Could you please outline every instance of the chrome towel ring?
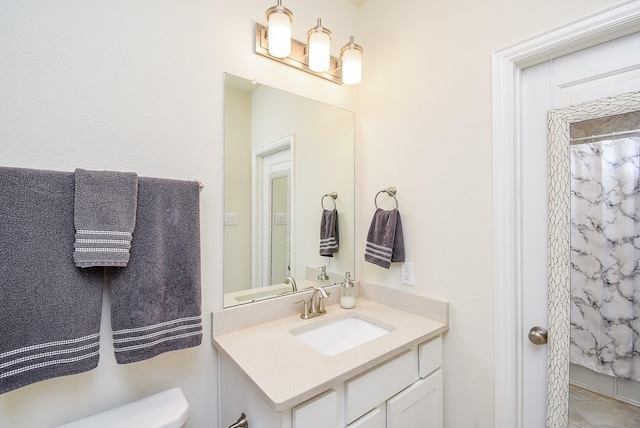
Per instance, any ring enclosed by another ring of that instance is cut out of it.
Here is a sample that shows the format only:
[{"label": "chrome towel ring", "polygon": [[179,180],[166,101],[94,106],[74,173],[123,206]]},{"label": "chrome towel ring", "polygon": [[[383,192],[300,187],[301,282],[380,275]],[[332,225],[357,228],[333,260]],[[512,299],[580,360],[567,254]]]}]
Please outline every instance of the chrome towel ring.
[{"label": "chrome towel ring", "polygon": [[332,208],[336,211],[337,207],[335,200],[338,196],[338,193],[336,192],[331,192],[330,194],[326,194],[322,196],[321,201],[321,205],[324,210],[326,210],[325,206],[324,205],[324,200],[326,197],[330,197],[332,199],[330,199],[333,203],[334,207]]},{"label": "chrome towel ring", "polygon": [[395,203],[395,209],[398,209],[398,202],[395,196],[396,192],[396,188],[392,186],[378,192],[374,198],[374,202],[376,209],[379,209],[377,202],[377,200],[378,196],[382,193],[386,193],[387,194],[394,199]]}]

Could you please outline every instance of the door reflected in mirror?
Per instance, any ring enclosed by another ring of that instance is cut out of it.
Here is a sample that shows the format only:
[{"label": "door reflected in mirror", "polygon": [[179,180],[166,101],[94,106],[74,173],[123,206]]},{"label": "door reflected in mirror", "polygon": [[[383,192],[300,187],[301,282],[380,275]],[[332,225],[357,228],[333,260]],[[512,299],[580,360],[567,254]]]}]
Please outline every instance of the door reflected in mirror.
[{"label": "door reflected in mirror", "polygon": [[289,209],[289,170],[270,173],[270,185],[271,191],[270,206],[271,229],[269,234],[270,244],[269,248],[270,260],[267,260],[269,273],[267,282],[261,285],[264,286],[283,282],[290,273],[289,238],[290,234]]},{"label": "door reflected in mirror", "polygon": [[[283,283],[288,276],[294,278],[299,292],[314,286],[334,284],[341,281],[346,271],[354,273],[354,113],[225,73],[225,159],[224,306],[228,307],[293,292],[293,285]],[[339,196],[334,200],[338,211],[339,249],[332,257],[322,257],[319,252],[320,226],[323,210],[322,197],[333,192]],[[320,276],[322,266],[326,266],[328,280]]]}]

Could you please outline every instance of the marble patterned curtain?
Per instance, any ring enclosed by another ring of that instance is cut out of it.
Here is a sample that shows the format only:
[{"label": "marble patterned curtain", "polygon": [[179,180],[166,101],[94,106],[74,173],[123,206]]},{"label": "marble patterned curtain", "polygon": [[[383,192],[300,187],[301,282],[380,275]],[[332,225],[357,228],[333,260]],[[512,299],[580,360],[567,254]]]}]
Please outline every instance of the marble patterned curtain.
[{"label": "marble patterned curtain", "polygon": [[570,358],[571,362],[608,375],[640,381],[640,157],[640,137],[632,137],[571,146],[571,266],[571,331]]}]

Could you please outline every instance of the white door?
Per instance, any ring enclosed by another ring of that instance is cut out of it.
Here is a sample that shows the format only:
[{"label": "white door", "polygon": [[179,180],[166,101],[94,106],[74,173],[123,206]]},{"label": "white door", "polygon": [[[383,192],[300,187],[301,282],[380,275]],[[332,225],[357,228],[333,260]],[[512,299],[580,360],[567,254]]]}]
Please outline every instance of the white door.
[{"label": "white door", "polygon": [[547,346],[535,345],[526,340],[529,331],[533,326],[547,327],[547,180],[546,175],[547,111],[627,92],[640,90],[640,32],[631,35],[561,57],[524,69],[522,75],[522,151],[521,155],[522,193],[522,325],[524,342],[522,346],[523,364],[523,428],[538,428],[546,426]]},{"label": "white door", "polygon": [[262,180],[263,188],[263,198],[262,207],[264,211],[262,215],[263,225],[263,263],[262,271],[264,276],[262,286],[266,286],[283,282],[287,276],[291,276],[290,267],[290,203],[291,149],[286,149],[268,155],[263,158],[263,176]]}]

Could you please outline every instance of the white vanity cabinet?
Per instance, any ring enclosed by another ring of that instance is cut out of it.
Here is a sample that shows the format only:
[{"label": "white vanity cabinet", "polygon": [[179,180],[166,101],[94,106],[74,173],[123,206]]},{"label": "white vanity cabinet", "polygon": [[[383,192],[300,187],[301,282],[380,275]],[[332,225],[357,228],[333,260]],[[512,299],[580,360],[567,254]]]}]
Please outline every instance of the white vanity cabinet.
[{"label": "white vanity cabinet", "polygon": [[441,368],[427,377],[418,381],[388,400],[382,405],[377,407],[351,424],[347,428],[434,428],[443,426],[442,374]]},{"label": "white vanity cabinet", "polygon": [[[442,338],[438,336],[394,357],[356,376],[336,385],[324,392],[288,410],[278,413],[271,410],[236,367],[223,357],[221,366],[221,400],[222,428],[227,427],[244,411],[251,428],[439,428],[443,426],[442,372]],[[296,382],[294,379],[282,380]]]},{"label": "white vanity cabinet", "polygon": [[[361,404],[363,397],[370,395],[385,396],[385,400],[373,410],[350,424],[348,428],[443,428],[442,368],[442,340],[440,336],[428,341],[392,360],[379,366],[352,380],[345,382],[345,388],[347,395],[345,417],[348,422],[366,407]],[[361,383],[364,378],[367,382],[366,388],[361,388],[352,397],[349,393],[353,383]],[[390,391],[389,385],[395,384],[395,389],[402,386],[394,396],[381,393]],[[349,406],[353,402],[356,406]]]}]

